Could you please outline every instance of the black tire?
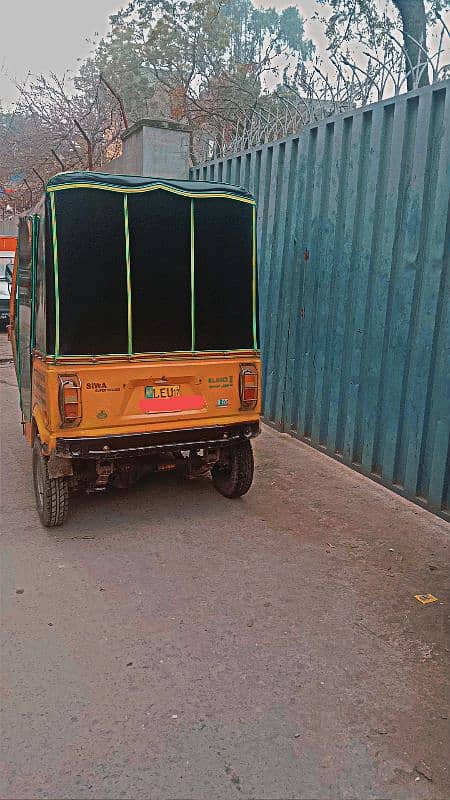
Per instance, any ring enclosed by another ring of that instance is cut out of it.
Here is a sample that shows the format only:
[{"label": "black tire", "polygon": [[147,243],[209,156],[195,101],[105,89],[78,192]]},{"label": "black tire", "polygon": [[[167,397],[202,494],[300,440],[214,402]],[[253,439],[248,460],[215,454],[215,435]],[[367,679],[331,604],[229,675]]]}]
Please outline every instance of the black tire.
[{"label": "black tire", "polygon": [[225,448],[222,452],[220,461],[212,468],[211,472],[213,483],[218,492],[226,497],[231,499],[240,497],[247,493],[251,486],[253,480],[254,468],[254,462],[252,448],[250,441],[246,440],[238,444]]},{"label": "black tire", "polygon": [[33,449],[33,475],[36,504],[41,523],[46,527],[54,527],[61,526],[67,518],[69,507],[69,495],[67,478],[62,477],[56,478],[49,478],[48,471],[47,459],[43,456],[39,440],[36,436]]}]

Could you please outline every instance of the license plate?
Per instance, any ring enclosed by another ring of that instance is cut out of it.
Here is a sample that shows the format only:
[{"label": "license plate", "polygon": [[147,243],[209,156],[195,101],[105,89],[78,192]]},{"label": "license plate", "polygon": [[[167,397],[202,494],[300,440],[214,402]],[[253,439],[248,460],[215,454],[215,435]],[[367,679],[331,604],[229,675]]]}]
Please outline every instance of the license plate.
[{"label": "license plate", "polygon": [[145,399],[165,399],[170,398],[177,397],[181,396],[181,389],[180,385],[166,385],[162,386],[145,386]]}]

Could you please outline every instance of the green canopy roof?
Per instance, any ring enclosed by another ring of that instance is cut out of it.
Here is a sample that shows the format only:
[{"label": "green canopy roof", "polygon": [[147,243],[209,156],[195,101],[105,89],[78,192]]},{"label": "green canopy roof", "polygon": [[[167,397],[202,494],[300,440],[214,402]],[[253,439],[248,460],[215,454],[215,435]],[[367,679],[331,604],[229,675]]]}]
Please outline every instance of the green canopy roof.
[{"label": "green canopy roof", "polygon": [[50,178],[47,184],[47,191],[53,191],[67,187],[90,187],[134,192],[158,187],[165,188],[180,194],[197,195],[230,195],[252,201],[252,196],[245,188],[224,183],[201,181],[183,181],[168,179],[126,175],[114,175],[105,173],[82,171],[60,173]]}]

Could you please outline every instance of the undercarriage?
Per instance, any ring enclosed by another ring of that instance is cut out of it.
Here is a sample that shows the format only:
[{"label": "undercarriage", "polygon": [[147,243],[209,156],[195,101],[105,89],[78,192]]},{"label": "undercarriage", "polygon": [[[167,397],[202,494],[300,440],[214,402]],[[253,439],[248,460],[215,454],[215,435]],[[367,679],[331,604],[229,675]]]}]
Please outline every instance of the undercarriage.
[{"label": "undercarriage", "polygon": [[35,491],[40,518],[44,525],[51,527],[63,524],[68,514],[69,493],[76,491],[103,492],[110,488],[127,489],[148,473],[178,471],[191,480],[211,473],[213,485],[224,496],[230,498],[240,497],[247,492],[252,483],[254,467],[251,441],[259,432],[259,422],[174,431],[87,438],[66,437],[56,439],[56,449],[49,454],[36,436],[33,451],[33,464]]}]

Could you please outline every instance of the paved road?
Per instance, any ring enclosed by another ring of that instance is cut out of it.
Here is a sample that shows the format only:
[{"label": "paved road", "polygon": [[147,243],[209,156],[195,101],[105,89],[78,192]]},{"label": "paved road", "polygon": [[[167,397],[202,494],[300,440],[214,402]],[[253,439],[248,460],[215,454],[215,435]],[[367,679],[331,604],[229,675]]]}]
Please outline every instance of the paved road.
[{"label": "paved road", "polygon": [[[20,432],[16,386],[10,364],[0,366],[2,398],[2,598],[4,696],[2,726],[5,772],[1,795],[6,798],[231,798],[277,798],[445,800],[450,794],[446,755],[450,750],[448,711],[448,593],[445,586],[450,526],[295,440],[267,429],[257,443],[258,475],[252,492],[242,501],[230,502],[215,493],[209,481],[186,482],[172,475],[153,476],[128,492],[76,498],[68,525],[55,534],[41,528],[34,508],[29,452]],[[423,608],[412,598],[418,592],[433,592],[442,602]]]}]

